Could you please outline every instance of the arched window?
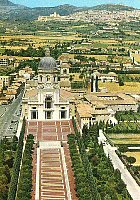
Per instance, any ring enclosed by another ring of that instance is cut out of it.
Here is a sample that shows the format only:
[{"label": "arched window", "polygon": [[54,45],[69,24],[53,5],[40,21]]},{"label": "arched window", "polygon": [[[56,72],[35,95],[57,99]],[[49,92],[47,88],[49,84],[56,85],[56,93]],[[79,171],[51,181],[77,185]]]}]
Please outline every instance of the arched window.
[{"label": "arched window", "polygon": [[58,77],[54,76],[54,82],[56,82],[56,78]]},{"label": "arched window", "polygon": [[48,109],[52,108],[52,97],[51,96],[47,96],[45,99],[45,108],[49,108]]},{"label": "arched window", "polygon": [[40,76],[40,80],[42,83],[43,78],[41,74]]},{"label": "arched window", "polygon": [[50,81],[50,76],[47,76],[47,81]]},{"label": "arched window", "polygon": [[67,74],[67,70],[65,68],[63,71],[63,74]]}]

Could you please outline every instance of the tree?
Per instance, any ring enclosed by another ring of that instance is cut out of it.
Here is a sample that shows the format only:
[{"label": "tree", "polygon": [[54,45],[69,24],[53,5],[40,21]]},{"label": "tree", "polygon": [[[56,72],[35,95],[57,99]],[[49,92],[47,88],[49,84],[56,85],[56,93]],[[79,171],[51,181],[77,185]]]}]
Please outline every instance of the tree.
[{"label": "tree", "polygon": [[136,158],[135,158],[131,156],[126,158],[128,163],[131,165],[132,164],[136,162]]},{"label": "tree", "polygon": [[121,174],[119,170],[120,169],[115,169],[114,174],[115,178],[118,180],[122,179],[121,178]]},{"label": "tree", "polygon": [[119,84],[119,86],[124,86],[124,82],[122,78],[122,77],[119,76],[118,78]]},{"label": "tree", "polygon": [[111,200],[111,197],[107,194],[104,198],[104,200]]},{"label": "tree", "polygon": [[120,179],[117,184],[116,187],[116,189],[120,195],[123,191],[124,189],[125,191],[126,186],[124,182],[122,182],[124,181]]},{"label": "tree", "polygon": [[6,200],[7,198],[8,188],[7,190],[7,185],[6,185],[1,182],[0,183],[0,199],[2,200]]},{"label": "tree", "polygon": [[121,146],[117,149],[122,153],[124,153],[128,151],[128,147],[124,145],[122,146]]}]

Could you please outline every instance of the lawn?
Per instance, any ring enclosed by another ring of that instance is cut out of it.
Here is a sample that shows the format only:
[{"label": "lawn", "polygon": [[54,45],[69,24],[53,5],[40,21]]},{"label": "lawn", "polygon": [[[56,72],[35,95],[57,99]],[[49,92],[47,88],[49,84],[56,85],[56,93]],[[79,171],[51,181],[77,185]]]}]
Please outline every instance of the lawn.
[{"label": "lawn", "polygon": [[108,82],[102,83],[104,82],[99,81],[99,88],[107,88],[108,93],[109,92],[113,92],[112,91],[115,93],[120,92],[129,92],[129,94],[131,90],[131,92],[135,92],[135,93],[140,91],[140,83],[138,82],[125,82],[125,85],[123,86],[119,86],[119,84],[117,83],[112,82]]},{"label": "lawn", "polygon": [[120,138],[121,139],[118,138],[116,139],[111,139],[112,142],[116,145],[125,145],[123,144],[128,145],[132,145],[130,144],[139,145],[140,144],[140,140],[136,138],[135,139],[127,138],[122,138],[124,139]]},{"label": "lawn", "polygon": [[112,139],[135,139],[140,140],[140,134],[109,134],[109,138]]},{"label": "lawn", "polygon": [[132,165],[136,166],[140,166],[140,152],[126,152],[125,155],[129,156],[127,157],[131,156],[136,158],[136,162]]}]

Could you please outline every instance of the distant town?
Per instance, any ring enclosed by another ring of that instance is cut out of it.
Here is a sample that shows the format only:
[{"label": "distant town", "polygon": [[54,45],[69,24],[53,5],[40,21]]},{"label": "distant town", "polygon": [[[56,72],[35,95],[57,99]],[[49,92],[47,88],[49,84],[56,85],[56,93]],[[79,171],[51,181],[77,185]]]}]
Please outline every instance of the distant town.
[{"label": "distant town", "polygon": [[81,20],[81,21],[97,23],[98,22],[104,22],[105,20],[106,24],[108,22],[114,23],[112,22],[120,22],[124,20],[127,22],[131,22],[131,21],[135,22],[139,21],[140,17],[140,10],[125,11],[125,10],[120,11],[116,11],[98,10],[90,10],[86,11],[83,11],[74,13],[67,16],[61,16],[55,12],[49,16],[40,16],[38,17],[38,21],[42,21],[55,20],[53,19],[61,21],[70,20],[77,21]]},{"label": "distant town", "polygon": [[[11,18],[10,10],[13,5],[9,0],[8,4],[4,4],[10,17],[0,18],[0,25],[0,148],[0,200],[94,200],[139,200],[140,194],[140,32],[139,28],[140,22],[140,10],[120,5],[106,5],[100,6],[95,9],[78,9],[73,13],[67,10],[68,14],[61,14],[62,10],[52,8],[52,13],[44,16],[45,12],[37,14],[35,19]],[[21,15],[25,14],[26,9],[19,6],[16,11],[22,10]]]}]

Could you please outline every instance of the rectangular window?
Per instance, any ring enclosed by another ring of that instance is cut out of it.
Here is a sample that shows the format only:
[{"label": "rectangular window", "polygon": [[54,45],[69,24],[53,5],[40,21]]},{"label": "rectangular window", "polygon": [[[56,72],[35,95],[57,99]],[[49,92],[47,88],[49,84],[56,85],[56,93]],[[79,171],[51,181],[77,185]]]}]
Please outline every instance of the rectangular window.
[{"label": "rectangular window", "polygon": [[52,108],[52,102],[45,102],[45,108],[49,108],[48,109]]},{"label": "rectangular window", "polygon": [[38,111],[31,111],[31,119],[38,119]]},{"label": "rectangular window", "polygon": [[51,119],[52,117],[52,112],[50,111],[46,111],[45,114],[45,119]]},{"label": "rectangular window", "polygon": [[61,119],[66,119],[66,111],[61,111]]},{"label": "rectangular window", "polygon": [[48,109],[52,107],[51,104],[51,102],[47,102],[47,107]]}]

